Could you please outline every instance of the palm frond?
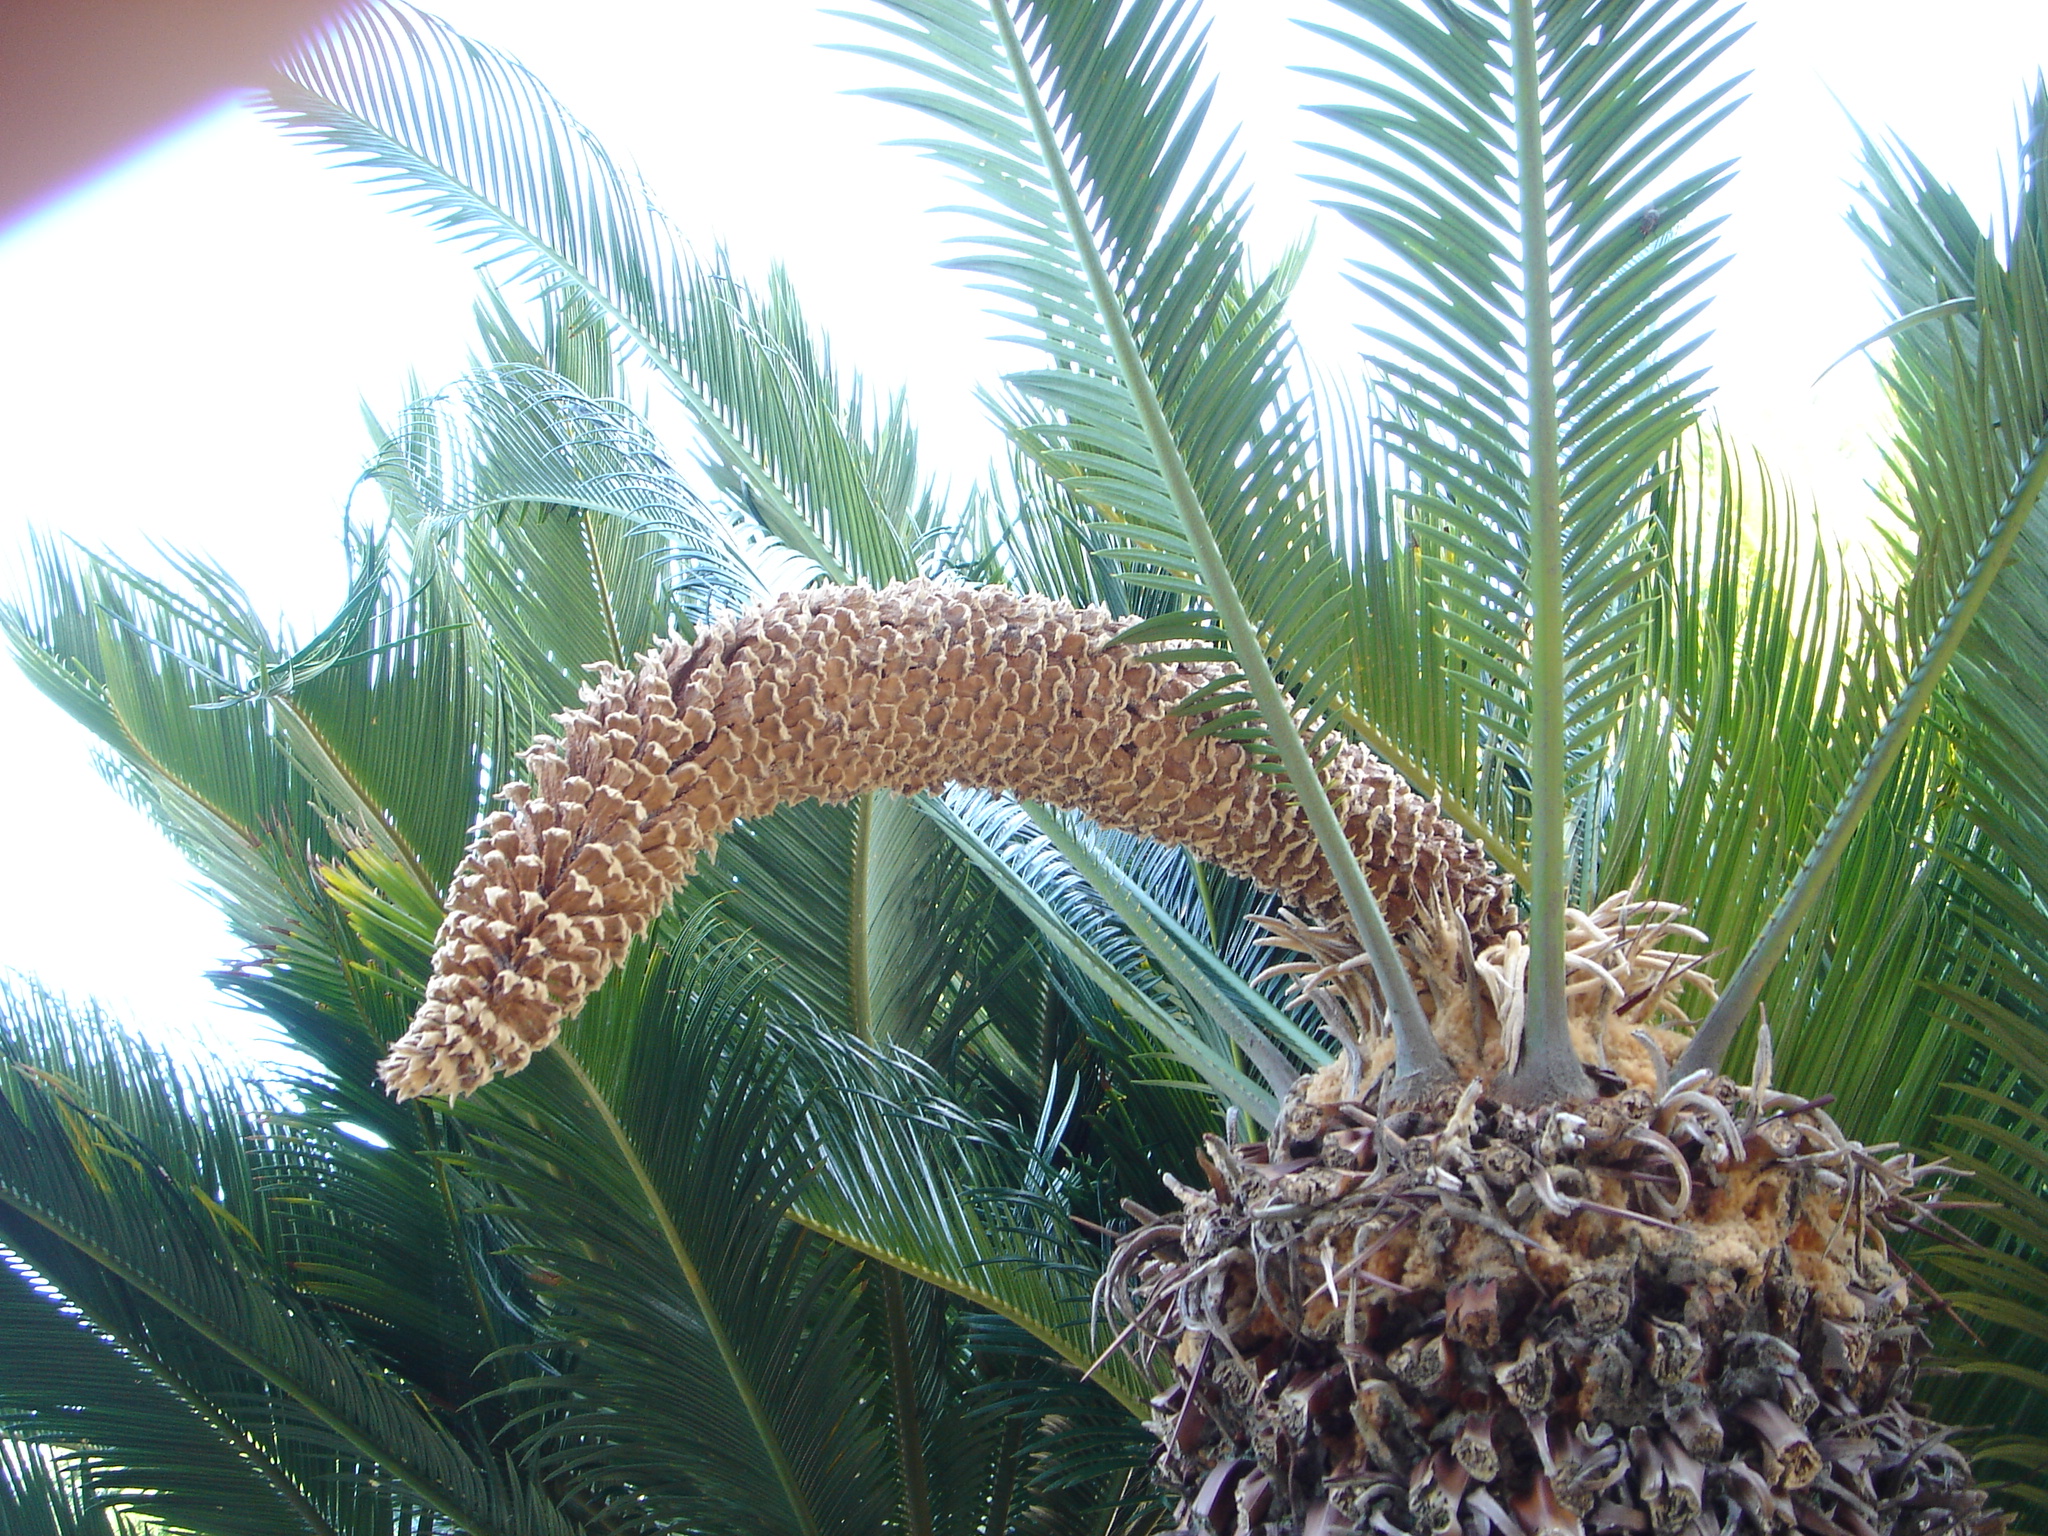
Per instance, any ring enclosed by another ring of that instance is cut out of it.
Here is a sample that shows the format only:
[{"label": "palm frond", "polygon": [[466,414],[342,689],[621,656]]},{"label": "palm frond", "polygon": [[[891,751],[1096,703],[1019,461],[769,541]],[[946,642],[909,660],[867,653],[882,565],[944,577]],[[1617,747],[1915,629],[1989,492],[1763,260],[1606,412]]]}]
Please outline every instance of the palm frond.
[{"label": "palm frond", "polygon": [[[728,529],[708,513],[639,418],[617,402],[593,398],[564,376],[530,363],[499,363],[475,371],[437,395],[414,401],[404,412],[369,473],[415,524],[411,541],[415,554],[431,558],[448,542],[456,525],[478,519],[520,522],[574,516],[587,551],[584,561],[594,593],[577,607],[593,610],[601,626],[595,634],[559,637],[580,643],[567,653],[628,665],[636,642],[739,605],[754,587]],[[602,519],[618,519],[621,537],[603,540]],[[516,627],[501,622],[494,632],[510,642]]]},{"label": "palm frond", "polygon": [[[1949,1330],[1944,1353],[1964,1374],[1929,1387],[1938,1408],[1951,1421],[1985,1426],[1973,1449],[2014,1475],[2008,1497],[2030,1498],[2048,1443],[2047,1353],[2030,1316],[2047,1232],[2041,1200],[2048,1169],[2039,1114],[2048,1001],[2048,919],[2038,873],[2048,866],[2048,740],[2039,727],[2039,679],[2048,660],[2041,615],[2048,600],[2048,533],[2037,518],[2016,530],[2001,568],[1975,572],[1982,602],[1929,702],[1929,711],[1767,998],[1787,1075],[1806,1091],[1838,1093],[1837,1113],[1861,1134],[1943,1146],[1973,1173],[1963,1197],[1990,1207],[1950,1213],[1955,1228],[1924,1240],[1919,1250],[1984,1343]],[[1864,693],[1836,705],[1851,740],[1867,737],[1903,690],[1901,676],[1941,624],[2024,466],[2023,420],[2003,414],[2039,376],[2043,278],[2039,266],[2041,105],[2037,101],[2020,164],[2022,183],[2006,228],[1985,233],[1959,199],[1902,150],[1876,160],[1863,224],[1889,305],[1912,324],[1894,327],[1887,376],[1897,401],[1900,445],[1895,453],[1901,594],[1867,670]]]},{"label": "palm frond", "polygon": [[[286,1278],[250,1159],[265,1139],[250,1090],[221,1079],[182,1077],[151,1052],[87,1047],[67,1019],[12,1015],[0,1067],[0,1240],[88,1326],[169,1390],[220,1443],[196,1468],[195,1486],[206,1487],[205,1466],[236,1458],[315,1536],[431,1509],[472,1536],[568,1536],[568,1529],[549,1500],[347,1340]],[[195,1125],[207,1140],[208,1155],[194,1158]],[[65,1047],[53,1058],[35,1048],[55,1040]],[[87,1068],[68,1079],[57,1068]]]},{"label": "palm frond", "polygon": [[307,853],[329,857],[354,842],[374,842],[431,888],[463,844],[483,801],[468,757],[475,742],[504,756],[507,729],[490,689],[477,687],[462,633],[430,595],[407,594],[394,579],[377,540],[357,540],[348,596],[330,625],[302,647],[269,630],[230,576],[204,561],[178,557],[171,577],[157,577],[109,556],[75,555],[40,544],[30,599],[1,616],[17,657],[36,684],[101,738],[110,777],[182,848],[225,900],[238,932],[260,944],[297,925],[308,886]]},{"label": "palm frond", "polygon": [[0,1527],[14,1536],[125,1536],[134,1527],[96,1499],[87,1464],[76,1458],[60,1459],[22,1444],[0,1440]]},{"label": "palm frond", "polygon": [[357,168],[453,238],[545,288],[567,287],[601,311],[658,371],[693,419],[736,504],[773,536],[833,579],[882,582],[918,574],[942,511],[917,469],[915,441],[899,400],[874,408],[857,380],[842,381],[779,276],[758,296],[742,286],[720,261],[706,265],[688,256],[631,178],[523,67],[407,5],[381,3],[355,7],[287,62],[269,97],[273,115],[284,130]]},{"label": "palm frond", "polygon": [[[1698,341],[1696,292],[1709,273],[1710,222],[1696,221],[1727,169],[1675,169],[1733,106],[1735,83],[1708,73],[1738,34],[1730,8],[1657,3],[1446,9],[1395,0],[1345,0],[1366,30],[1312,29],[1359,57],[1363,71],[1311,70],[1360,100],[1318,110],[1354,137],[1321,147],[1344,169],[1319,178],[1336,195],[1331,205],[1374,240],[1375,255],[1356,264],[1357,281],[1384,317],[1366,328],[1384,376],[1377,426],[1398,473],[1384,508],[1358,508],[1425,545],[1425,592],[1455,660],[1443,673],[1484,721],[1482,751],[1438,769],[1508,828],[1526,815],[1481,792],[1494,755],[1529,770],[1534,689],[1528,639],[1543,577],[1534,569],[1537,501],[1554,492],[1559,502],[1567,784],[1576,787],[1597,770],[1621,724],[1641,649],[1628,624],[1655,559],[1648,504],[1663,461],[1704,398],[1684,360]],[[1528,328],[1537,310],[1547,311],[1555,355],[1539,354]],[[1538,120],[1540,154],[1519,139],[1523,114]],[[1539,63],[1523,71],[1515,53],[1524,30]],[[1552,493],[1535,484],[1539,461],[1557,477]]]},{"label": "palm frond", "polygon": [[[1786,877],[1816,840],[1881,724],[1898,668],[1896,627],[1880,591],[1859,585],[1791,494],[1717,435],[1698,435],[1685,442],[1681,464],[1656,495],[1658,538],[1669,552],[1649,602],[1647,680],[1586,804],[1581,869],[1599,893],[1632,886],[1684,902],[1716,951],[1700,968],[1714,976],[1762,930]],[[1844,855],[1853,877],[1835,881],[1762,996],[1784,1080],[1840,1094],[1835,1112],[1875,1141],[1899,1134],[1884,1122],[1891,1087],[1917,1056],[1923,1036],[1902,1022],[1915,1012],[1913,965],[1927,931],[1925,838],[1943,785],[1930,742],[1916,744]],[[1696,1017],[1711,995],[1700,989],[1690,999]]]},{"label": "palm frond", "polygon": [[[982,1357],[996,1366],[992,1376],[971,1397],[971,1412],[983,1422],[1000,1425],[1023,1453],[1024,1476],[1012,1487],[992,1490],[990,1530],[1000,1530],[992,1511],[997,1498],[1013,1513],[1016,1531],[1033,1533],[1067,1531],[1095,1536],[1165,1530],[1169,1513],[1163,1500],[1149,1499],[1131,1472],[1149,1458],[1152,1448],[1143,1429],[1102,1397],[1049,1363],[1031,1340],[1001,1318],[982,1316],[970,1319],[972,1338]],[[1105,1485],[1115,1493],[1108,1508],[1098,1502]]]},{"label": "palm frond", "polygon": [[[265,1446],[224,1416],[163,1348],[150,1349],[152,1330],[130,1332],[125,1344],[102,1332],[17,1259],[0,1260],[0,1326],[9,1342],[7,1367],[0,1379],[0,1458],[13,1446],[38,1446],[64,1456],[98,1496],[124,1509],[140,1511],[176,1530],[211,1536],[336,1536],[333,1512],[317,1509],[275,1446]],[[0,1514],[0,1529],[16,1530],[10,1519],[24,1517]],[[247,1393],[253,1384],[242,1378],[234,1388]]]},{"label": "palm frond", "polygon": [[1162,1051],[1188,1069],[1220,1097],[1268,1125],[1277,1110],[1277,1095],[1234,1060],[1230,1037],[1202,1007],[1161,976],[1145,945],[1119,920],[1106,898],[1015,807],[994,798],[957,790],[928,810],[1031,922],[1043,939],[1091,986],[1153,1036]]},{"label": "palm frond", "polygon": [[1013,1128],[975,1116],[949,1100],[931,1069],[907,1053],[875,1051],[841,1037],[817,1036],[809,1048],[816,1082],[831,1089],[813,1096],[813,1120],[821,1155],[817,1178],[798,1195],[791,1215],[804,1225],[1009,1320],[1071,1366],[1095,1369],[1092,1380],[1134,1416],[1151,1389],[1137,1368],[1119,1353],[1097,1361],[1110,1340],[1095,1337],[1088,1297],[1102,1253],[1082,1239],[1070,1218],[1075,1196],[1071,1178],[1056,1165],[1056,1147],[1034,1141]]},{"label": "palm frond", "polygon": [[267,723],[258,709],[208,709],[246,686],[260,670],[285,658],[223,573],[190,563],[184,592],[117,562],[78,556],[47,542],[33,545],[33,582],[27,602],[0,615],[17,661],[34,683],[110,749],[110,778],[142,806],[233,905],[238,927],[250,934],[290,923],[289,873],[250,851],[263,845],[267,827],[281,827],[318,847],[327,835],[307,803],[311,797],[283,756],[266,750]]},{"label": "palm frond", "polygon": [[1692,353],[1713,225],[1697,218],[1728,168],[1687,169],[1693,150],[1734,105],[1735,82],[1709,73],[1737,35],[1731,7],[1662,0],[1619,5],[1536,0],[1454,9],[1406,0],[1344,0],[1367,30],[1313,29],[1358,56],[1362,71],[1316,70],[1356,101],[1320,110],[1354,137],[1326,148],[1343,169],[1325,178],[1336,208],[1375,242],[1355,276],[1383,317],[1367,327],[1383,377],[1378,428],[1398,469],[1399,520],[1369,508],[1365,548],[1420,547],[1423,565],[1411,585],[1449,663],[1420,679],[1437,696],[1401,712],[1408,721],[1431,709],[1473,722],[1403,744],[1463,801],[1528,848],[1532,949],[1528,1071],[1532,1087],[1562,1091],[1578,1078],[1564,1030],[1563,913],[1587,798],[1643,685],[1646,593],[1660,560],[1650,502],[1670,452],[1705,398]]},{"label": "palm frond", "polygon": [[[1931,284],[1940,300],[1968,296],[1972,306],[1896,332],[1885,376],[1900,423],[1890,468],[1902,487],[1895,507],[1914,546],[1910,580],[1900,606],[1901,650],[1912,668],[1890,702],[1882,726],[1824,829],[1686,1055],[1685,1067],[1717,1062],[1763,989],[1764,980],[1829,881],[1862,815],[1875,803],[1923,713],[1934,704],[1950,664],[1961,654],[2048,485],[2048,135],[2048,97],[2038,97],[2020,152],[2020,188],[2007,228],[1955,244],[1954,199],[1934,192],[1932,179],[1907,150],[1872,158],[1865,232],[1882,274],[1893,273],[1889,300],[1907,314],[1927,307],[1917,302]],[[1938,263],[1912,277],[1899,272],[1916,261]]]},{"label": "palm frond", "polygon": [[476,1134],[459,1165],[486,1188],[522,1261],[538,1278],[534,1326],[560,1355],[572,1405],[536,1421],[532,1444],[551,1468],[590,1481],[594,1497],[622,1500],[616,1513],[634,1525],[817,1533],[871,1530],[891,1492],[885,1441],[872,1408],[879,1391],[855,1351],[849,1261],[782,1220],[815,1161],[794,1069],[793,1029],[754,952],[718,934],[717,913],[706,910],[596,1000],[575,1045],[499,1093],[463,1104],[458,1118]]},{"label": "palm frond", "polygon": [[1063,815],[1032,805],[1026,812],[1042,834],[1092,886],[1154,961],[1172,980],[1185,1002],[1210,1019],[1254,1067],[1278,1101],[1307,1067],[1322,1066],[1331,1053],[1325,1043],[1313,1037],[1245,981],[1159,903],[1141,885],[1096,847],[1092,829],[1077,817]]},{"label": "palm frond", "polygon": [[715,900],[728,923],[743,927],[782,964],[782,987],[824,1020],[870,1042],[900,1045],[938,1062],[949,1058],[970,1021],[1001,1026],[993,1014],[1036,1007],[1038,969],[1019,947],[1024,925],[963,852],[908,798],[871,792],[845,805],[801,804],[737,829],[721,843],[715,872],[687,886],[680,899],[687,910]]},{"label": "palm frond", "polygon": [[1314,657],[1343,642],[1346,580],[1315,492],[1302,405],[1287,388],[1292,342],[1281,313],[1286,273],[1256,277],[1241,248],[1245,210],[1222,153],[1197,158],[1206,113],[1201,30],[1185,0],[1149,0],[1112,10],[1071,0],[891,0],[874,24],[892,43],[859,50],[911,71],[922,83],[876,92],[938,119],[950,135],[922,144],[980,194],[986,230],[957,264],[977,272],[1048,366],[1012,376],[1012,436],[1094,516],[1128,582],[1188,600],[1132,632],[1233,669],[1188,704],[1213,715],[1209,727],[1270,754],[1300,798],[1370,956],[1395,1029],[1399,1074],[1440,1075],[1445,1065],[1319,773],[1315,753],[1334,727],[1316,698]]}]

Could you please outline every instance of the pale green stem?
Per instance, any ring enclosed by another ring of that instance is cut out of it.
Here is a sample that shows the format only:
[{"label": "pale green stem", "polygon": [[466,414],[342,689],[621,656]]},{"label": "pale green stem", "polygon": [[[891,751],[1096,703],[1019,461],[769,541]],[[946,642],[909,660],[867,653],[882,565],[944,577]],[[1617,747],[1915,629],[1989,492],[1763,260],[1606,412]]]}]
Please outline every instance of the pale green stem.
[{"label": "pale green stem", "polygon": [[1740,967],[1691,1041],[1676,1068],[1680,1074],[1700,1068],[1718,1069],[1739,1028],[1754,1007],[1769,976],[1823,893],[1861,820],[1875,802],[1885,780],[1926,708],[2048,483],[2048,431],[2032,444],[2026,465],[1879,734],[1815,844]]},{"label": "pale green stem", "polygon": [[[873,1268],[883,1305],[903,1495],[905,1536],[932,1536],[932,1516],[917,1397],[915,1366],[910,1345],[901,1276],[893,1267],[877,1262]],[[872,859],[877,793],[869,791],[858,798],[855,821],[848,939],[849,961],[849,993],[855,1036],[872,1044],[874,1037],[870,935]]]},{"label": "pale green stem", "polygon": [[623,669],[629,666],[629,660],[617,621],[611,584],[605,570],[592,511],[585,510],[577,513],[579,528],[590,564],[600,612],[614,663]]},{"label": "pale green stem", "polygon": [[1201,572],[1206,589],[1287,776],[1337,882],[1385,1002],[1396,1049],[1395,1081],[1412,1086],[1451,1077],[1450,1067],[1436,1041],[1394,939],[1296,723],[1293,706],[1271,671],[1257,630],[1241,600],[1191,480],[1115,288],[1093,242],[1085,212],[1028,65],[1005,0],[992,0],[991,6],[1024,105],[1120,369]]},{"label": "pale green stem", "polygon": [[1591,1091],[1571,1041],[1565,993],[1566,816],[1564,728],[1563,543],[1546,170],[1541,113],[1540,75],[1533,0],[1514,0],[1512,86],[1515,102],[1530,436],[1530,512],[1532,612],[1530,699],[1531,842],[1529,863],[1530,947],[1526,1025],[1521,1061],[1509,1084],[1517,1097],[1542,1101],[1584,1095]]}]

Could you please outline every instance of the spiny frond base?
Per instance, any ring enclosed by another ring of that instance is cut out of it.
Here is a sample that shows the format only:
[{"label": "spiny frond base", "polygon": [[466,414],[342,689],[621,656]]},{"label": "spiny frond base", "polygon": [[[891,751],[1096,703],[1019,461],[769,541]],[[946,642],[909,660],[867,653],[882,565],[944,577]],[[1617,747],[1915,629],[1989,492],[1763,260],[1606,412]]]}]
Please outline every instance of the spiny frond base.
[{"label": "spiny frond base", "polygon": [[1326,1072],[1297,1084],[1270,1142],[1233,1146],[1206,1138],[1203,1189],[1174,1186],[1179,1212],[1152,1216],[1122,1240],[1097,1296],[1144,1352],[1170,1351],[1175,1384],[1152,1403],[1159,1483],[1176,1499],[1183,1529],[1222,1536],[1774,1536],[1797,1529],[1813,1536],[1996,1536],[2005,1520],[1987,1509],[1966,1461],[1909,1403],[1922,1336],[1904,1270],[1889,1256],[1883,1231],[1915,1219],[1934,1198],[1910,1156],[1878,1157],[1847,1138],[1820,1106],[1722,1079],[1653,1089],[1602,1074],[1605,1090],[1578,1113],[1502,1106],[1475,1081],[1426,1105],[1399,1108]]}]

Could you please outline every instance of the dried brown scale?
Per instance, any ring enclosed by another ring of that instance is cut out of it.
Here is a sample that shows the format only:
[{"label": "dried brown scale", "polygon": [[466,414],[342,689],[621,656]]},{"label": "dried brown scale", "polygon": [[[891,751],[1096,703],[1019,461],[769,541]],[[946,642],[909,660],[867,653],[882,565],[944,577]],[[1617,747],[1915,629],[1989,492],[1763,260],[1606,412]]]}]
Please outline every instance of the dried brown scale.
[{"label": "dried brown scale", "polygon": [[[1624,1533],[1634,1536],[1993,1536],[2004,1524],[1975,1485],[1968,1465],[1910,1405],[1920,1321],[1882,1234],[1913,1221],[1938,1192],[1910,1157],[1872,1157],[1812,1104],[1722,1079],[1645,1088],[1614,1077],[1600,1098],[1568,1112],[1496,1105],[1477,1082],[1422,1106],[1382,1102],[1383,1075],[1351,1093],[1336,1066],[1296,1085],[1268,1142],[1211,1151],[1221,1187],[1174,1188],[1181,1210],[1149,1219],[1125,1239],[1097,1294],[1145,1351],[1170,1357],[1174,1384],[1155,1406],[1159,1477],[1194,1536],[1459,1536]],[[1347,1171],[1321,1202],[1272,1220],[1276,1167]],[[1222,1466],[1235,1483],[1259,1476],[1264,1515],[1255,1525],[1220,1503],[1205,1518],[1197,1493]],[[1237,1306],[1198,1305],[1201,1276],[1235,1275]],[[1669,1147],[1686,1162],[1687,1198],[1676,1202]],[[1524,1196],[1541,1179],[1557,1202]],[[1721,1119],[1738,1126],[1732,1152]]]},{"label": "dried brown scale", "polygon": [[[468,1093],[547,1046],[728,827],[797,800],[841,801],[871,790],[924,791],[952,783],[995,789],[1087,813],[1103,824],[1180,847],[1256,883],[1327,924],[1342,922],[1342,904],[1304,816],[1281,784],[1237,744],[1198,732],[1173,708],[1216,675],[1214,667],[1158,662],[1115,639],[1128,620],[1004,590],[910,582],[881,589],[826,587],[778,598],[708,628],[693,645],[671,639],[630,672],[604,666],[557,738],[542,738],[527,755],[528,781],[507,787],[508,809],[489,816],[451,886],[425,1002],[379,1071],[396,1096]],[[1363,748],[1346,747],[1334,761],[1334,798],[1390,920],[1398,931],[1427,907],[1491,938],[1513,921],[1507,883],[1454,826]]]},{"label": "dried brown scale", "polygon": [[[1699,969],[1700,956],[1667,947],[1672,938],[1706,947],[1706,937],[1680,921],[1681,909],[1669,902],[1643,900],[1624,889],[1590,912],[1568,912],[1569,1004],[1575,1043],[1584,1061],[1639,1087],[1661,1086],[1668,1058],[1683,1047],[1691,1022],[1680,1002],[1689,990],[1710,1003],[1718,993],[1714,980]],[[1438,1040],[1459,1077],[1491,1079],[1511,1065],[1519,1046],[1528,952],[1521,929],[1467,927],[1454,912],[1431,910],[1406,935],[1402,951],[1430,1013]],[[1342,1015],[1332,1032],[1353,1032],[1372,1055],[1361,1074],[1368,1077],[1392,1060],[1392,1042],[1379,1019],[1365,959],[1349,927],[1290,916],[1254,918],[1268,933],[1259,943],[1290,954],[1267,970],[1266,976],[1291,976],[1301,994]],[[1652,1127],[1631,1125],[1640,1134],[1653,1134]]]}]

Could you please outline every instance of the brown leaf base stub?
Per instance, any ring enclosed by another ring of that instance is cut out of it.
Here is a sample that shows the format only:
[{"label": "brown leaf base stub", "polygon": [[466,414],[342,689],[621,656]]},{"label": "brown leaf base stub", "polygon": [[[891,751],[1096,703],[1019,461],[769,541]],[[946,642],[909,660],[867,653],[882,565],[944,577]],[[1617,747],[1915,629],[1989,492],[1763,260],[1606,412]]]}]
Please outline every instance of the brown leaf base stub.
[{"label": "brown leaf base stub", "polygon": [[[821,587],[775,599],[706,629],[693,645],[671,639],[630,672],[603,666],[556,738],[541,738],[527,755],[528,781],[507,787],[508,809],[489,816],[451,886],[425,1002],[379,1071],[396,1096],[468,1093],[548,1045],[730,825],[797,800],[845,800],[870,790],[925,791],[958,782],[1085,812],[1104,825],[1180,847],[1254,882],[1324,922],[1339,921],[1343,906],[1305,818],[1281,784],[1236,743],[1200,733],[1174,708],[1219,674],[1212,666],[1156,662],[1115,638],[1130,621],[1003,589],[917,581],[882,588]],[[1353,744],[1332,765],[1333,800],[1397,931],[1424,909],[1454,915],[1483,936],[1505,931],[1514,921],[1508,884],[1481,852],[1386,765]]]},{"label": "brown leaf base stub", "polygon": [[1268,1143],[1205,1142],[1203,1188],[1173,1187],[1181,1207],[1122,1238],[1097,1299],[1139,1351],[1170,1354],[1174,1384],[1152,1403],[1159,1483],[1178,1501],[1179,1525],[1201,1536],[1732,1536],[1996,1536],[2005,1520],[1987,1509],[1966,1461],[1910,1404],[1920,1320],[1883,1237],[1933,1197],[1909,1155],[1880,1157],[1849,1140],[1819,1106],[1723,1079],[1611,1088],[1577,1113],[1500,1106],[1475,1082],[1424,1107],[1383,1104],[1377,1083],[1358,1098],[1331,1098],[1322,1079],[1303,1079]]}]

